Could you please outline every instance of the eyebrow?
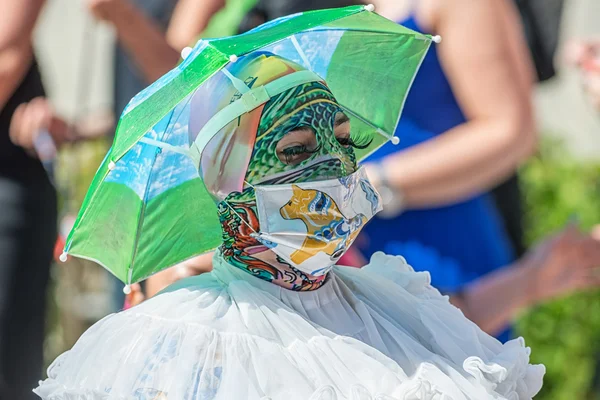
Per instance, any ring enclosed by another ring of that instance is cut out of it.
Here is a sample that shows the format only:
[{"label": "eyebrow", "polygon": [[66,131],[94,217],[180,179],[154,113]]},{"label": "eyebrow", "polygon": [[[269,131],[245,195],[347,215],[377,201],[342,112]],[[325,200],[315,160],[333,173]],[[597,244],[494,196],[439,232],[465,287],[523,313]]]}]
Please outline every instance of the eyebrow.
[{"label": "eyebrow", "polygon": [[334,127],[336,127],[343,124],[347,122],[349,122],[349,117],[345,114],[342,113],[341,116],[337,117],[334,123]]},{"label": "eyebrow", "polygon": [[309,126],[302,125],[294,128],[287,132],[303,131],[312,131],[313,129]]}]

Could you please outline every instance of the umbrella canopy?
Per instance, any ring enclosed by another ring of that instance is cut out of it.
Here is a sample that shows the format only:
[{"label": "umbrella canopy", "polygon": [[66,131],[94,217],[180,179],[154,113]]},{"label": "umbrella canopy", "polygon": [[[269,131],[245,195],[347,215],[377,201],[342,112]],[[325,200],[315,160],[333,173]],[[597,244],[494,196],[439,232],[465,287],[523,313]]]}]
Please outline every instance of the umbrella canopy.
[{"label": "umbrella canopy", "polygon": [[[218,197],[199,173],[204,162],[203,155],[218,150],[224,134],[234,132],[227,128],[244,113],[256,108],[274,96],[301,83],[319,81],[325,82],[351,121],[351,136],[367,137],[369,145],[356,153],[359,161],[392,138],[410,85],[433,38],[407,29],[372,12],[372,6],[356,6],[344,8],[300,13],[272,21],[242,35],[225,38],[202,40],[186,56],[182,63],[132,99],[120,118],[113,145],[95,176],[65,247],[65,253],[97,262],[127,284],[139,281],[174,264],[214,249],[221,243],[221,230],[216,209]],[[246,58],[258,53],[275,55],[289,62],[297,71],[276,81],[255,85],[255,81],[236,77]],[[237,143],[245,140],[234,136],[231,140]],[[240,160],[251,155],[245,151]],[[221,105],[225,97],[228,104]]]}]

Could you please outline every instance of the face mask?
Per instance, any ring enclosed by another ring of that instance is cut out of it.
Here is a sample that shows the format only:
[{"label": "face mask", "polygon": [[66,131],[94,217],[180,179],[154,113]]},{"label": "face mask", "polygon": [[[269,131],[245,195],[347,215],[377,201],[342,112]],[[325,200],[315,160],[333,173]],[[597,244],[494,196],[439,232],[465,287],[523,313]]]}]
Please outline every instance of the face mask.
[{"label": "face mask", "polygon": [[356,172],[343,178],[321,181],[292,184],[270,185],[259,185],[255,187],[260,232],[253,234],[255,238],[292,266],[310,275],[319,276],[327,273],[351,245],[365,224],[382,208],[380,196],[369,182],[362,167]]}]

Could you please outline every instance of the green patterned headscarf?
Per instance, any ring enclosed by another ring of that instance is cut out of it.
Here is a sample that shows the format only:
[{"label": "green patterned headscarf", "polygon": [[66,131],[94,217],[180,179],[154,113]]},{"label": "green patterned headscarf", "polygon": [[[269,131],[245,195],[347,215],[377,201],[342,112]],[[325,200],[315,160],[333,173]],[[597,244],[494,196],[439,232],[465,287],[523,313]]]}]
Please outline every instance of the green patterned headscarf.
[{"label": "green patterned headscarf", "polygon": [[[296,183],[338,178],[351,174],[357,169],[353,146],[360,146],[347,138],[336,138],[335,131],[336,122],[344,119],[343,111],[324,82],[313,82],[300,85],[271,98],[260,110],[260,118],[252,136],[255,140],[244,178],[245,186],[242,191],[229,194],[218,206],[220,219],[223,227],[223,240],[222,253],[229,263],[265,280],[272,281],[281,278],[282,271],[254,256],[267,250],[265,246],[253,238],[252,234],[261,230],[257,215],[254,185]],[[287,148],[278,149],[278,143],[292,131],[302,131],[304,137],[315,137],[310,147],[302,142],[291,142]],[[301,68],[273,55],[261,55],[255,60],[264,64],[262,70],[269,71],[268,64],[277,70],[280,63],[293,67],[290,72]],[[289,266],[289,275],[302,275],[301,282],[311,282],[295,289],[306,290],[320,286],[322,278],[316,280]],[[237,122],[239,127],[252,128],[252,114]],[[256,82],[259,76],[237,76],[246,82]],[[290,162],[290,158],[303,160],[300,162]]]}]

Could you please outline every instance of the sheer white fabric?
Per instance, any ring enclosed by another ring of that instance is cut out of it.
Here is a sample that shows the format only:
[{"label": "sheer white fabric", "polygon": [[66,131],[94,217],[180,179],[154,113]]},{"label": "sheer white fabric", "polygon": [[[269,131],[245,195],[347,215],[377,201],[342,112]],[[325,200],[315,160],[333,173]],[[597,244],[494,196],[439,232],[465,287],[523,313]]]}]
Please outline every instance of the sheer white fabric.
[{"label": "sheer white fabric", "polygon": [[414,272],[404,259],[377,253],[364,269],[336,267],[322,288],[309,292],[293,292],[261,280],[226,264],[218,254],[214,257],[214,272],[178,282],[159,295],[130,310],[106,317],[87,331],[72,349],[59,357],[49,369],[48,377],[34,392],[48,400],[130,400],[271,399],[275,400],[398,399],[441,400],[531,399],[541,387],[545,367],[529,365],[529,351],[521,338],[502,344],[479,329],[432,287],[427,273]]}]

